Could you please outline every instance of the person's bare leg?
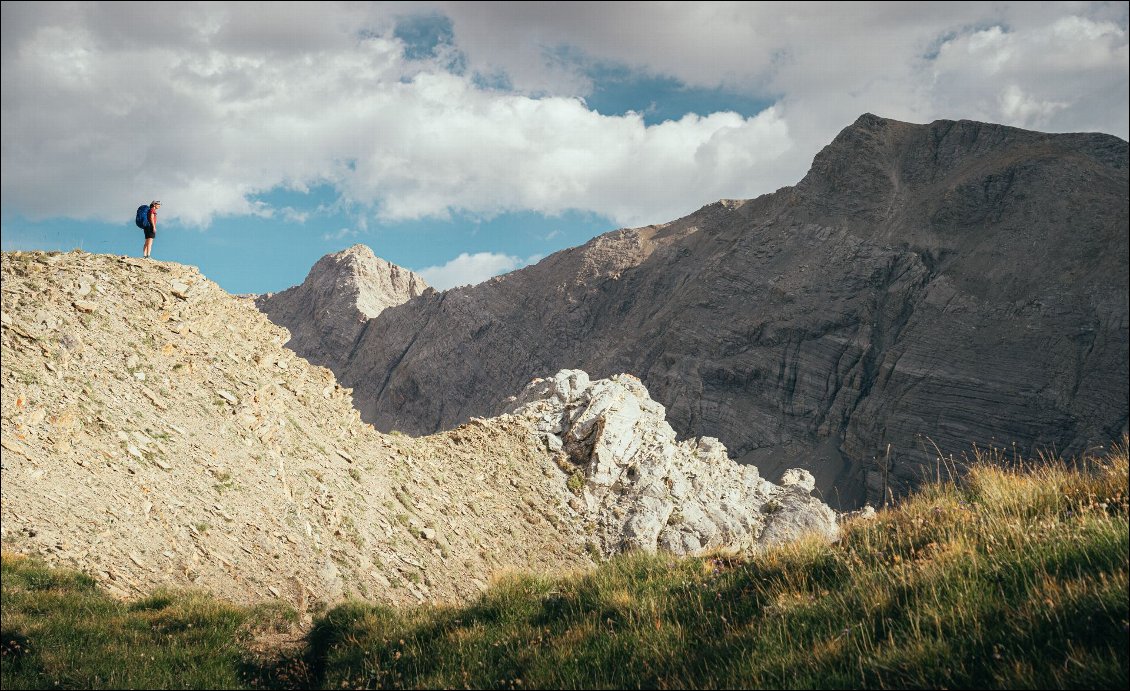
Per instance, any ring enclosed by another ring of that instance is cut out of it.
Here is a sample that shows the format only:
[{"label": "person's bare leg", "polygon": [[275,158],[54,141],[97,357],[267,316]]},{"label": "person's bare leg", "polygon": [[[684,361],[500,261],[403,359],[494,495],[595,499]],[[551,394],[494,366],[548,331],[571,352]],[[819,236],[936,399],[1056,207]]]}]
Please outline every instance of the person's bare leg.
[{"label": "person's bare leg", "polygon": [[143,258],[149,258],[150,256],[153,239],[151,238],[147,238],[144,243],[143,250]]}]

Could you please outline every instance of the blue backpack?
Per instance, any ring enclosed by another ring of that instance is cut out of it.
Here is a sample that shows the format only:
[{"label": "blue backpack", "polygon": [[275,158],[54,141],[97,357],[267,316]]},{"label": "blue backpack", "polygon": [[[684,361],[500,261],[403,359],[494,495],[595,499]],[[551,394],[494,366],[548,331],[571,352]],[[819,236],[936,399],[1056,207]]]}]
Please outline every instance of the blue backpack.
[{"label": "blue backpack", "polygon": [[148,218],[150,207],[149,205],[142,205],[137,208],[135,223],[138,227],[143,230],[149,227],[149,223]]}]

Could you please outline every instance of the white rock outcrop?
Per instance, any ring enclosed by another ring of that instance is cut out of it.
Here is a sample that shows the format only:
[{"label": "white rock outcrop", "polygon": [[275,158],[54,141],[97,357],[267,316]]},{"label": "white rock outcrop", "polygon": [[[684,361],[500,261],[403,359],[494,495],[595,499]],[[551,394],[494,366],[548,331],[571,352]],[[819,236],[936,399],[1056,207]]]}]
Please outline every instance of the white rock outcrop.
[{"label": "white rock outcrop", "polygon": [[639,379],[626,373],[593,382],[582,370],[562,370],[552,377],[534,380],[507,405],[513,415],[526,418],[550,451],[558,454],[558,465],[567,475],[566,486],[582,500],[579,508],[594,527],[601,551],[606,555],[636,549],[653,552],[660,549],[681,555],[698,553],[717,548],[746,551],[816,533],[832,541],[839,535],[835,511],[809,494],[815,486],[811,474],[801,469],[787,471],[780,487],[761,478],[756,467],[733,462],[722,442],[710,437],[679,441],[665,418],[665,408],[653,400]]}]

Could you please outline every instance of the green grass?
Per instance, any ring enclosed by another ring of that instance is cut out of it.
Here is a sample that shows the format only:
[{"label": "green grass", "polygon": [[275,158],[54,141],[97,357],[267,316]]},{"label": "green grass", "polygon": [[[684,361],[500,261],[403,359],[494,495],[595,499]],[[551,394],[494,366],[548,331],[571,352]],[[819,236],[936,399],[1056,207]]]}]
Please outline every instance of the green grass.
[{"label": "green grass", "polygon": [[37,561],[5,554],[2,559],[2,615],[0,627],[0,678],[3,688],[243,688],[257,675],[254,659],[245,650],[254,633],[286,626],[295,618],[293,612],[270,605],[248,608],[234,607],[199,592],[159,592],[142,599],[122,603],[101,591],[90,577],[76,572],[50,568]]},{"label": "green grass", "polygon": [[1061,462],[1004,470],[1000,458],[981,458],[960,484],[936,484],[875,519],[850,522],[837,545],[808,540],[751,558],[678,559],[645,555],[624,556],[591,573],[555,579],[516,575],[496,583],[479,601],[467,607],[394,610],[355,602],[328,611],[309,636],[309,665],[325,687],[619,688],[637,687],[964,688],[1126,688],[1128,579],[1127,465],[1125,448],[1084,473]]},{"label": "green grass", "polygon": [[[849,521],[838,544],[804,541],[748,558],[725,556],[689,559],[637,554],[617,558],[595,570],[552,578],[515,574],[500,579],[477,601],[461,607],[430,606],[399,610],[358,602],[341,604],[317,618],[302,651],[255,664],[244,652],[251,610],[234,610],[196,596],[161,595],[132,605],[113,604],[80,577],[4,559],[3,600],[3,686],[143,686],[250,687],[307,685],[326,688],[664,688],[1127,688],[1128,682],[1130,536],[1126,447],[1082,469],[1054,461],[1005,470],[1001,458],[981,458],[958,483],[934,484],[872,519]],[[197,630],[155,622],[184,622],[194,611]]]}]

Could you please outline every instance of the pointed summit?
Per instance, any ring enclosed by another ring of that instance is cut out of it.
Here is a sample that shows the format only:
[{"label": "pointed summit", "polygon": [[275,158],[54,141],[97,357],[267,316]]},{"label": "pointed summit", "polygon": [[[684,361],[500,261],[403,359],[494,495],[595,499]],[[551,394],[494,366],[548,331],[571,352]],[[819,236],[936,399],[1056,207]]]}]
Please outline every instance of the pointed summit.
[{"label": "pointed summit", "polygon": [[276,294],[265,295],[256,300],[256,304],[274,323],[287,328],[293,336],[287,346],[312,362],[332,368],[348,353],[366,321],[378,315],[387,308],[401,304],[431,289],[421,277],[411,271],[381,259],[367,245],[357,244],[344,250],[324,256],[314,265],[303,283]]},{"label": "pointed summit", "polygon": [[366,245],[356,244],[340,252],[324,256],[315,266],[303,285],[308,282],[320,265],[326,270],[338,273],[338,282],[347,293],[355,295],[355,307],[367,318],[373,318],[388,307],[401,304],[409,299],[425,292],[429,287],[423,278],[411,271],[380,258]]}]

